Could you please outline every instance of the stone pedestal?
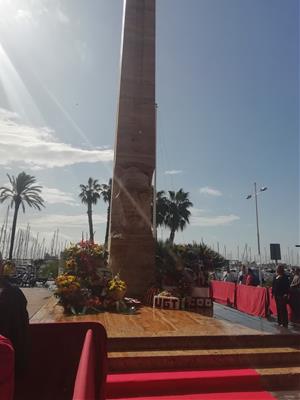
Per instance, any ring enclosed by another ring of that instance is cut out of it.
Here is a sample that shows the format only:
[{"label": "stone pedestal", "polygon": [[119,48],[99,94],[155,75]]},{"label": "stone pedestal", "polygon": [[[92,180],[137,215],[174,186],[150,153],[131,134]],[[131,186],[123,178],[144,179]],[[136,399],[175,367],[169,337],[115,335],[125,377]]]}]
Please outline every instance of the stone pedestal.
[{"label": "stone pedestal", "polygon": [[120,91],[117,128],[115,148],[115,156],[111,206],[110,241],[109,240],[110,266],[114,273],[120,272],[121,279],[126,280],[128,287],[127,295],[141,297],[153,281],[154,273],[154,242],[152,232],[152,217],[151,213],[152,193],[152,181],[155,164],[155,114],[156,110],[155,101],[155,0],[129,0],[125,1],[122,50]]},{"label": "stone pedestal", "polygon": [[142,298],[153,282],[154,274],[154,243],[153,238],[145,235],[145,236],[126,237],[122,240],[111,238],[111,247],[110,264],[114,273],[120,272],[121,279],[126,281],[127,285],[127,289],[126,296]]}]

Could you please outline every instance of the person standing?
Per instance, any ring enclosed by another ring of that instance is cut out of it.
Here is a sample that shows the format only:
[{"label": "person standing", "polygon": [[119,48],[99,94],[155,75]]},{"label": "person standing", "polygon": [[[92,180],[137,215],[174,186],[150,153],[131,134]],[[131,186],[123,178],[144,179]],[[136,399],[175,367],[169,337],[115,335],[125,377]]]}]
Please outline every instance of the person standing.
[{"label": "person standing", "polygon": [[26,369],[28,346],[28,339],[29,319],[27,309],[27,301],[22,291],[18,287],[11,284],[8,275],[9,271],[5,266],[3,262],[1,252],[0,255],[0,334],[11,340],[13,346],[15,351],[15,370],[17,378]]},{"label": "person standing", "polygon": [[293,279],[290,286],[290,297],[289,301],[292,311],[292,322],[296,322],[294,323],[300,322],[300,270],[298,267],[295,271]]},{"label": "person standing", "polygon": [[226,269],[223,274],[223,281],[226,282],[233,282],[235,281],[233,275],[230,270],[230,267],[228,266],[227,265]]},{"label": "person standing", "polygon": [[289,280],[287,276],[284,271],[284,265],[278,265],[276,270],[276,274],[273,279],[272,290],[272,297],[275,297],[276,306],[277,310],[277,314],[278,324],[284,327],[288,327],[288,320],[287,305],[290,288]]},{"label": "person standing", "polygon": [[245,265],[242,265],[241,269],[238,274],[238,284],[246,284],[247,272],[247,270]]},{"label": "person standing", "polygon": [[248,268],[248,272],[246,278],[246,282],[244,283],[248,286],[257,286],[255,280],[255,276],[253,270],[250,268]]}]

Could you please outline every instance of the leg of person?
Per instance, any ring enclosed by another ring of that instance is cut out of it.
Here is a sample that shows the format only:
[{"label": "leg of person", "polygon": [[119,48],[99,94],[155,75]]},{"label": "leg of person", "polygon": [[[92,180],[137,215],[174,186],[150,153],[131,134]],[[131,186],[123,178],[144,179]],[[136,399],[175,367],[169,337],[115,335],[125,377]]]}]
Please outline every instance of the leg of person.
[{"label": "leg of person", "polygon": [[285,300],[286,299],[282,299],[282,323],[284,327],[288,327],[288,319],[287,304]]},{"label": "leg of person", "polygon": [[280,297],[276,297],[275,299],[277,312],[277,320],[279,325],[282,325],[283,324],[282,319],[282,314],[281,299]]},{"label": "leg of person", "polygon": [[296,289],[295,298],[295,317],[296,321],[295,322],[299,323],[300,321],[300,288],[298,288]]}]

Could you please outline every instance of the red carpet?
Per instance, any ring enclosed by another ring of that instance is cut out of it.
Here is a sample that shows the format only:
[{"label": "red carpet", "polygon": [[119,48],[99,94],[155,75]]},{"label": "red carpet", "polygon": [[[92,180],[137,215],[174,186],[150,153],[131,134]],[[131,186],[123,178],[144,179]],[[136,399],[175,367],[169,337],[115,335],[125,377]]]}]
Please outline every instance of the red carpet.
[{"label": "red carpet", "polygon": [[198,394],[177,395],[163,396],[137,397],[121,398],[117,400],[275,400],[275,398],[270,394],[266,392],[228,392],[226,393],[220,393]]},{"label": "red carpet", "polygon": [[197,399],[202,400],[268,400],[274,399],[270,394],[262,391],[259,374],[254,369],[240,369],[236,370],[185,371],[163,372],[134,373],[114,374],[108,375],[107,380],[107,399],[138,400],[151,400],[160,399],[170,400],[172,399],[193,400]]}]

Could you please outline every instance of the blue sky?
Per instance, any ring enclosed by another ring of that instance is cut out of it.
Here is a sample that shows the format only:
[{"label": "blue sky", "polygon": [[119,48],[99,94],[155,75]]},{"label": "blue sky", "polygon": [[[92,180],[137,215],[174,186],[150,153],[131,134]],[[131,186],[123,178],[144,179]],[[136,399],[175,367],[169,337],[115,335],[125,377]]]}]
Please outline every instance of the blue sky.
[{"label": "blue sky", "polygon": [[[235,258],[238,245],[242,254],[246,242],[256,252],[255,202],[244,199],[252,191],[254,180],[261,186],[268,186],[268,190],[259,196],[259,207],[263,255],[270,242],[281,243],[284,254],[299,241],[299,6],[298,0],[188,0],[157,0],[157,40],[158,166],[158,189],[189,191],[194,206],[190,226],[175,238],[179,242],[203,240],[216,248],[218,241],[220,249]],[[81,231],[88,232],[85,208],[78,202],[78,186],[91,176],[106,183],[112,173],[113,148],[116,120],[122,11],[122,0],[98,0],[0,0],[1,11],[0,24],[0,184],[7,183],[6,173],[15,174],[23,170],[34,175],[43,186],[47,207],[40,213],[28,211],[24,216],[20,215],[20,225],[30,222],[34,233],[40,231],[40,237],[51,238],[54,230],[59,227],[61,241],[81,239]],[[100,202],[95,209],[96,240],[103,241],[105,228],[106,206]],[[0,225],[4,217],[6,207],[0,205]],[[159,230],[159,235],[167,238],[168,232]],[[296,248],[292,254],[296,262]]]}]

